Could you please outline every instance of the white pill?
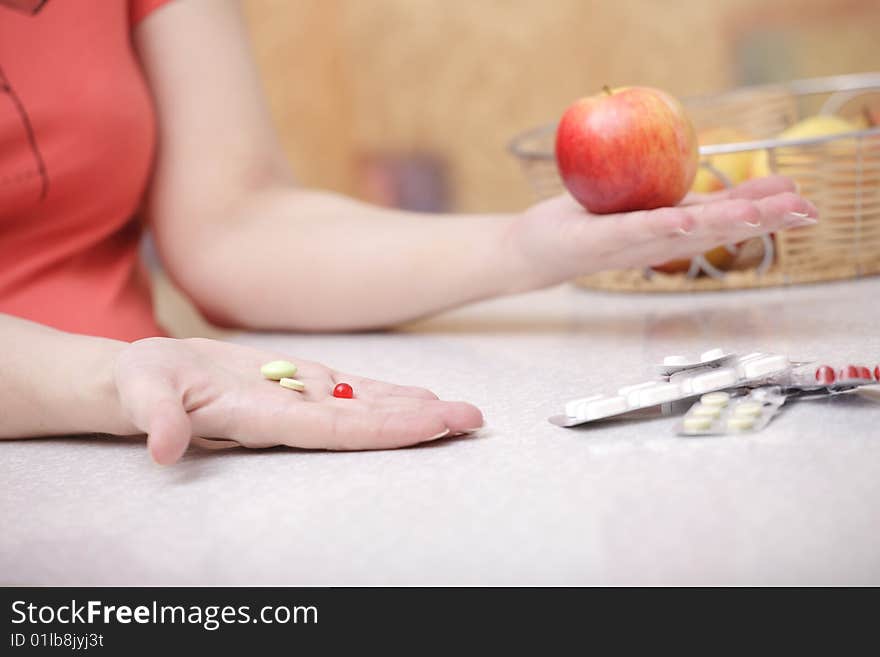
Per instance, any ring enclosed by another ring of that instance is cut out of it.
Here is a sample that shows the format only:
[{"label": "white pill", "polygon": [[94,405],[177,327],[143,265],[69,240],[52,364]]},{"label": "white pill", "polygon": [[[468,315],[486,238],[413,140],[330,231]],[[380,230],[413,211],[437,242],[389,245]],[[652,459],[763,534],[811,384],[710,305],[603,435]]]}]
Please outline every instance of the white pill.
[{"label": "white pill", "polygon": [[279,384],[283,387],[301,392],[305,390],[305,384],[297,379],[286,377],[279,379]]},{"label": "white pill", "polygon": [[648,381],[643,383],[624,386],[618,390],[618,394],[627,398],[627,403],[631,406],[639,406],[638,392],[644,389],[653,387],[657,385],[658,381]]},{"label": "white pill", "polygon": [[727,354],[723,349],[719,348],[715,348],[706,351],[700,355],[700,361],[705,362],[718,359],[723,357]]},{"label": "white pill", "polygon": [[735,385],[738,379],[734,370],[729,368],[718,368],[696,376],[691,381],[691,389],[693,393],[702,393]]},{"label": "white pill", "polygon": [[644,407],[657,405],[677,399],[682,396],[681,386],[676,383],[657,383],[650,387],[638,390],[633,393],[637,400],[636,405]]},{"label": "white pill", "polygon": [[[691,370],[687,372],[682,372],[674,374],[669,379],[671,383],[674,383],[679,386],[683,394],[687,395],[692,394],[692,383],[694,374]],[[698,371],[704,371],[703,369]]]},{"label": "white pill", "polygon": [[755,421],[754,417],[742,416],[732,416],[728,418],[726,426],[730,430],[747,430],[753,428]]},{"label": "white pill", "polygon": [[690,411],[690,413],[696,416],[713,418],[719,416],[721,412],[721,408],[717,406],[699,404],[694,406]]},{"label": "white pill", "polygon": [[689,364],[690,362],[688,358],[682,355],[670,355],[663,358],[663,365],[670,366],[681,366]]},{"label": "white pill", "polygon": [[690,417],[685,417],[682,423],[683,428],[687,431],[701,431],[709,429],[712,423],[712,418],[696,416],[688,416]]},{"label": "white pill", "polygon": [[712,406],[722,407],[727,405],[730,398],[730,393],[719,391],[704,394],[700,399],[701,403],[705,405]]},{"label": "white pill", "polygon": [[572,400],[566,403],[565,408],[565,413],[568,417],[572,417],[576,418],[584,415],[586,404],[592,401],[603,398],[603,395],[594,395],[589,397]]},{"label": "white pill", "polygon": [[735,416],[746,416],[755,417],[761,414],[764,406],[758,402],[742,402],[734,407],[733,412]]},{"label": "white pill", "polygon": [[748,378],[756,378],[761,377],[784,370],[789,366],[789,361],[787,357],[783,355],[770,355],[754,359],[742,364],[743,375]]},{"label": "white pill", "polygon": [[625,397],[621,396],[615,396],[588,402],[585,409],[585,417],[588,419],[597,419],[613,415],[627,411],[629,408]]}]

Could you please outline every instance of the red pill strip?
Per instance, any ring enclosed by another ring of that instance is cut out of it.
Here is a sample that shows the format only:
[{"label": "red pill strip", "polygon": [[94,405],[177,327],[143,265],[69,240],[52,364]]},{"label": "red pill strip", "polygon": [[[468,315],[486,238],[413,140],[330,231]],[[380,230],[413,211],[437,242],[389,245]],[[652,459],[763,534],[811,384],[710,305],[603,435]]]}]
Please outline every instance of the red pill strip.
[{"label": "red pill strip", "polygon": [[829,385],[835,382],[837,377],[833,368],[827,365],[823,365],[818,368],[815,373],[815,378],[818,383],[825,385]]},{"label": "red pill strip", "polygon": [[845,382],[871,381],[875,378],[869,368],[864,366],[849,365],[839,370],[838,375],[838,382]]},{"label": "red pill strip", "polygon": [[338,383],[334,388],[333,392],[333,396],[337,398],[344,398],[349,399],[353,398],[353,390],[350,384],[344,383]]},{"label": "red pill strip", "polygon": [[861,378],[860,377],[859,367],[854,365],[849,365],[840,370],[838,378],[842,380],[848,380]]}]

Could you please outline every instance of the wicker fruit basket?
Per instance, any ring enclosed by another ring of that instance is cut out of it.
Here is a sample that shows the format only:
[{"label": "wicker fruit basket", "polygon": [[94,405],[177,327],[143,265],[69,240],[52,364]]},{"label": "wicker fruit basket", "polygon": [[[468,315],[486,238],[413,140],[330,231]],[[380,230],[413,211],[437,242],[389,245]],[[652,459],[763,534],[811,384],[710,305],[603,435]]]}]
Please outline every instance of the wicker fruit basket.
[{"label": "wicker fruit basket", "polygon": [[[580,278],[576,283],[589,287],[619,291],[664,292],[759,287],[844,279],[880,273],[880,126],[858,128],[859,117],[868,103],[880,108],[880,72],[798,80],[787,83],[740,88],[722,94],[685,99],[684,103],[698,132],[718,128],[733,129],[749,136],[750,141],[700,147],[701,165],[727,187],[730,181],[707,159],[711,156],[742,152],[765,153],[768,171],[789,176],[797,181],[803,194],[819,208],[819,225],[788,230],[740,245],[727,245],[731,252],[749,248],[751,255],[740,260],[747,265],[731,272],[715,268],[703,255],[693,259],[687,271],[669,274],[651,269],[605,272]],[[555,165],[554,148],[555,125],[547,125],[523,133],[511,142],[510,149],[519,161],[538,199],[565,192]],[[854,120],[853,132],[781,141],[776,135],[803,118],[818,114],[838,114]]]}]

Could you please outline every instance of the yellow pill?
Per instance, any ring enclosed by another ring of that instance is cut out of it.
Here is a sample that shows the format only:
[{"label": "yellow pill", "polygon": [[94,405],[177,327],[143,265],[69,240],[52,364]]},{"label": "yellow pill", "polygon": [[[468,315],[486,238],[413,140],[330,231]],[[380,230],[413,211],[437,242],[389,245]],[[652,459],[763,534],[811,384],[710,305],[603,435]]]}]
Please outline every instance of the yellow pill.
[{"label": "yellow pill", "polygon": [[683,421],[683,428],[687,431],[700,431],[708,429],[712,423],[712,418],[696,416],[685,417]]},{"label": "yellow pill", "polygon": [[745,416],[731,416],[727,421],[727,428],[731,430],[746,430],[750,429],[754,426],[755,420],[753,417]]},{"label": "yellow pill", "polygon": [[283,387],[297,391],[301,392],[305,390],[305,384],[297,379],[285,377],[279,380],[279,384]]},{"label": "yellow pill", "polygon": [[296,365],[286,360],[276,360],[264,364],[261,368],[261,375],[267,379],[278,381],[283,378],[287,378],[295,376],[298,369]]},{"label": "yellow pill", "polygon": [[754,402],[743,402],[736,406],[733,411],[734,415],[739,416],[748,416],[755,417],[761,414],[763,407],[762,403]]},{"label": "yellow pill", "polygon": [[721,411],[719,407],[701,404],[691,408],[691,414],[695,416],[715,418],[720,415]]},{"label": "yellow pill", "polygon": [[700,399],[701,403],[705,405],[723,407],[728,404],[730,397],[730,393],[720,392],[713,392],[702,395]]}]

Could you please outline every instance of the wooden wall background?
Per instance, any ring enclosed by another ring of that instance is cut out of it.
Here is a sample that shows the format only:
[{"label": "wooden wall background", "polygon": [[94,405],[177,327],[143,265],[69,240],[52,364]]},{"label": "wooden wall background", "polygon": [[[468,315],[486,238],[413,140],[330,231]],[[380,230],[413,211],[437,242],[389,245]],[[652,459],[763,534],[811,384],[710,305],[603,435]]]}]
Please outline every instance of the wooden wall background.
[{"label": "wooden wall background", "polygon": [[[523,129],[555,120],[571,99],[598,91],[602,85],[649,84],[683,95],[720,90],[739,83],[880,69],[880,2],[874,0],[402,0],[242,0],[264,84],[283,144],[302,184],[358,195],[361,191],[358,163],[368,154],[432,154],[447,162],[453,209],[464,211],[504,211],[524,208],[532,199],[517,165],[504,149],[511,137]],[[159,271],[154,285],[158,317],[174,336],[224,335],[208,325]]]},{"label": "wooden wall background", "polygon": [[555,119],[569,101],[608,85],[649,84],[683,95],[721,89],[741,82],[880,69],[880,3],[875,0],[452,0],[245,0],[243,4],[270,102],[284,145],[303,183],[357,194],[357,158],[368,153],[435,153],[448,162],[455,208],[470,211],[509,210],[523,207],[531,198],[515,163],[505,152],[506,143],[517,131]]}]

